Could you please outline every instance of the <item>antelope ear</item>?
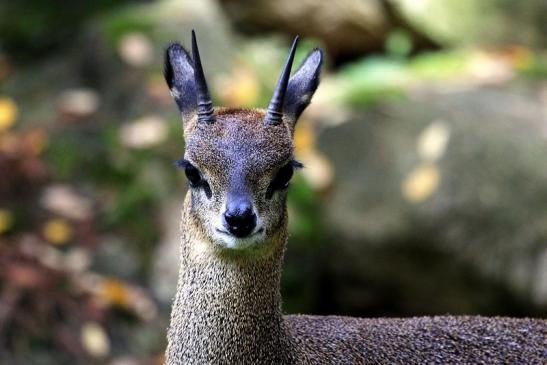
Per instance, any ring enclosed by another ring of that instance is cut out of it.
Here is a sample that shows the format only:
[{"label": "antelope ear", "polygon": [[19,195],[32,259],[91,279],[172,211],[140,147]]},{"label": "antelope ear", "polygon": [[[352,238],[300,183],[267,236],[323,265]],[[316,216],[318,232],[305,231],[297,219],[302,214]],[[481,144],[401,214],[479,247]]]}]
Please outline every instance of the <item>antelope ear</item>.
[{"label": "antelope ear", "polygon": [[315,49],[308,55],[294,75],[290,78],[285,96],[283,107],[283,114],[288,117],[294,126],[298,118],[311,101],[313,95],[318,86],[320,73],[323,57],[322,49]]},{"label": "antelope ear", "polygon": [[164,76],[171,93],[182,115],[183,123],[188,121],[197,113],[197,100],[196,87],[194,79],[194,69],[192,59],[186,50],[185,50],[179,43],[171,43],[165,51],[164,68]]}]

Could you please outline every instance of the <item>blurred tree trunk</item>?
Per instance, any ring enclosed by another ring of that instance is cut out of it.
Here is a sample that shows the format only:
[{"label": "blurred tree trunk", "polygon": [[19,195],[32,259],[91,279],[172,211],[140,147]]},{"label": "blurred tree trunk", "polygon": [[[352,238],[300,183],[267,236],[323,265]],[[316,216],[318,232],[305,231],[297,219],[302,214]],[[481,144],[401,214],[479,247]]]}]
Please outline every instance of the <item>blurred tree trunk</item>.
[{"label": "blurred tree trunk", "polygon": [[416,29],[405,20],[388,0],[339,0],[335,1],[319,0],[278,0],[274,1],[264,0],[218,0],[232,22],[239,30],[247,33],[278,32],[318,38],[324,43],[327,51],[336,65],[357,58],[369,53],[380,52],[384,50],[386,40],[392,31],[399,30],[406,32],[412,44],[412,51],[417,52],[422,50],[439,48],[439,44],[429,37]]}]

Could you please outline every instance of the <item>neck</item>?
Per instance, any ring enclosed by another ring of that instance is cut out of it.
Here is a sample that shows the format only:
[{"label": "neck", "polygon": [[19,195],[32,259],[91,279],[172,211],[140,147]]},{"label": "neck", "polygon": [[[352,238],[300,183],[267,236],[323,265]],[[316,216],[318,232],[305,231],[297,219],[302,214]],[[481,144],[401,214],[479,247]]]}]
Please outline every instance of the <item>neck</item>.
[{"label": "neck", "polygon": [[197,223],[192,218],[189,207],[190,199],[186,199],[182,225],[183,233],[181,248],[181,265],[176,297],[173,305],[166,357],[166,364],[206,364],[210,363],[239,364],[280,364],[291,363],[292,352],[290,342],[284,325],[281,308],[280,282],[283,253],[287,237],[285,229],[280,229],[278,234],[272,240],[253,252],[244,250],[234,251],[216,247],[205,239]]}]

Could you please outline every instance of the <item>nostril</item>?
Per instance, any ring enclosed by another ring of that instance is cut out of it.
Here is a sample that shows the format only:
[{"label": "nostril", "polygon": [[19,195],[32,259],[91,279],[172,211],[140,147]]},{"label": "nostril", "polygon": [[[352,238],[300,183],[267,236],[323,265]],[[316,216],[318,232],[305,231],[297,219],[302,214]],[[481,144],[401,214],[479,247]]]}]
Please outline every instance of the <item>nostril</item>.
[{"label": "nostril", "polygon": [[227,213],[225,213],[224,217],[226,221],[229,225],[244,225],[254,223],[256,219],[256,217],[253,212],[242,214],[231,214]]},{"label": "nostril", "polygon": [[237,237],[244,237],[250,234],[256,226],[257,218],[253,211],[253,206],[250,200],[245,196],[236,196],[229,197],[226,207],[226,209],[223,215],[224,219],[224,224],[230,233]]},{"label": "nostril", "polygon": [[230,233],[238,237],[244,237],[250,234],[254,229],[256,225],[256,215],[251,210],[242,214],[234,214],[230,212],[226,212],[224,215],[224,219],[226,223],[227,228]]}]

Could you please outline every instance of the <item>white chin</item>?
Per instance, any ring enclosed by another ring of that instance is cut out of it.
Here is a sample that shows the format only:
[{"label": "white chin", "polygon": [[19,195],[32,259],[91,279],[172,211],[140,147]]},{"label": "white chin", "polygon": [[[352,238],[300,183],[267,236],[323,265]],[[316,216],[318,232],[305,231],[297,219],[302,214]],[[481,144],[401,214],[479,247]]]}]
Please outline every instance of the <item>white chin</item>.
[{"label": "white chin", "polygon": [[263,234],[253,234],[249,237],[241,238],[236,237],[230,234],[219,232],[215,232],[215,242],[221,246],[226,248],[238,250],[248,248],[258,244],[264,240]]}]

